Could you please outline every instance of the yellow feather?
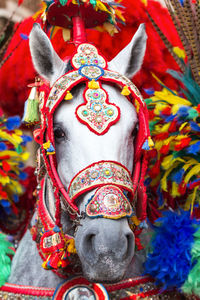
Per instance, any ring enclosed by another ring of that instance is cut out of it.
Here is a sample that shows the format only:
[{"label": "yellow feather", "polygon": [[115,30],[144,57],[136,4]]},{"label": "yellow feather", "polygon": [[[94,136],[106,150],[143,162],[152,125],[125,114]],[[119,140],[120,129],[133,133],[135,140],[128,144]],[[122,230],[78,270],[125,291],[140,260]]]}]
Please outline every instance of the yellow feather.
[{"label": "yellow feather", "polygon": [[200,164],[198,164],[193,167],[192,168],[187,174],[184,179],[184,182],[187,183],[188,183],[192,176],[197,175],[200,171]]},{"label": "yellow feather", "polygon": [[178,184],[176,182],[172,182],[172,188],[171,195],[174,197],[180,196],[180,193],[178,191]]}]

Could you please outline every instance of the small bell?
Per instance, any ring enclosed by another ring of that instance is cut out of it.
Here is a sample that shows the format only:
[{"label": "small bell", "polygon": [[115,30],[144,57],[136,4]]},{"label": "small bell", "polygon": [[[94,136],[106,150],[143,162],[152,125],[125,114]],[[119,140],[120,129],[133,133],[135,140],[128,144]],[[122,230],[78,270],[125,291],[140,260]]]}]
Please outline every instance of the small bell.
[{"label": "small bell", "polygon": [[129,94],[131,93],[128,87],[126,86],[124,86],[122,91],[121,94],[125,96],[131,95]]},{"label": "small bell", "polygon": [[74,97],[73,96],[70,91],[67,91],[67,93],[64,99],[66,100],[70,100]]},{"label": "small bell", "polygon": [[93,79],[88,83],[88,88],[91,89],[98,89],[99,87],[99,83]]}]

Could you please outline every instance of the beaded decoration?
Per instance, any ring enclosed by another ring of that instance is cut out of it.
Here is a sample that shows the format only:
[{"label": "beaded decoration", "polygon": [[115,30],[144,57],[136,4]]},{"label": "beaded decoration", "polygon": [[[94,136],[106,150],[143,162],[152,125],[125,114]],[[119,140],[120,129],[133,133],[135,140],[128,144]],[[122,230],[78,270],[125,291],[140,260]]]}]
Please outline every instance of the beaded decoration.
[{"label": "beaded decoration", "polygon": [[126,168],[117,162],[107,161],[102,161],[94,163],[81,171],[72,179],[68,191],[70,197],[73,201],[80,195],[86,191],[92,190],[96,187],[104,186],[110,184],[115,185],[123,189],[124,189],[133,194],[133,185],[130,173]]},{"label": "beaded decoration", "polygon": [[131,206],[126,197],[119,188],[113,185],[108,185],[97,189],[97,190],[90,200],[86,207],[86,212],[87,216],[92,217],[100,217],[112,219],[117,219],[125,217],[129,217],[132,215],[133,211]]},{"label": "beaded decoration", "polygon": [[73,56],[72,61],[72,65],[77,68],[79,73],[82,77],[86,77],[89,81],[86,89],[84,93],[84,103],[77,107],[76,111],[76,115],[79,121],[84,124],[93,132],[99,135],[101,135],[107,132],[111,125],[115,124],[119,120],[120,114],[120,109],[115,105],[109,103],[108,99],[108,95],[104,89],[101,86],[100,82],[98,81],[104,74],[104,69],[107,65],[105,59],[99,54],[97,49],[92,45],[85,43],[80,45],[77,49],[77,53]]}]

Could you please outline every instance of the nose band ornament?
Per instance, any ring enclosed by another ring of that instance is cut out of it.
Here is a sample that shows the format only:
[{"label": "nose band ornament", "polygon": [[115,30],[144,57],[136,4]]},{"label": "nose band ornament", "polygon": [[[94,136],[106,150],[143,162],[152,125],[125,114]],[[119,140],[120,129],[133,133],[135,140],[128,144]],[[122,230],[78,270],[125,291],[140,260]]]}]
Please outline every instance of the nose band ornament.
[{"label": "nose band ornament", "polygon": [[121,189],[113,185],[108,185],[97,189],[97,190],[92,198],[89,202],[86,207],[86,215],[92,218],[95,217],[100,217],[112,219],[117,219],[125,217],[130,217],[133,213],[132,207],[131,206],[127,199],[121,190]]}]

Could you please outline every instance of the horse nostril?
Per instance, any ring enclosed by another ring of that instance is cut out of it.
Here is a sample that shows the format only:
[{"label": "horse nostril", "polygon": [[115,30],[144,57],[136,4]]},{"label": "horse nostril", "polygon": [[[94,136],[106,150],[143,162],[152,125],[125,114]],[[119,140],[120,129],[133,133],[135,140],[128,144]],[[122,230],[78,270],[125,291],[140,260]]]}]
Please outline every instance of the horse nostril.
[{"label": "horse nostril", "polygon": [[94,251],[94,242],[95,234],[88,234],[85,238],[86,247],[91,250],[92,248]]},{"label": "horse nostril", "polygon": [[94,234],[88,234],[84,237],[83,242],[83,247],[84,257],[89,261],[94,260],[95,252],[95,236],[97,236],[93,233]]},{"label": "horse nostril", "polygon": [[125,235],[127,243],[127,249],[126,256],[130,256],[134,254],[133,253],[135,246],[134,240],[134,236],[132,232],[130,232]]}]

